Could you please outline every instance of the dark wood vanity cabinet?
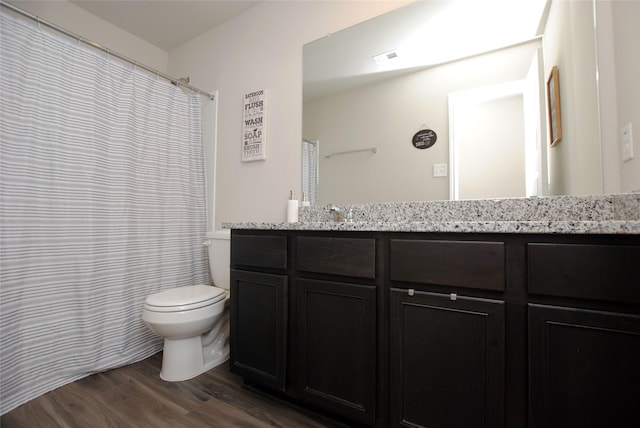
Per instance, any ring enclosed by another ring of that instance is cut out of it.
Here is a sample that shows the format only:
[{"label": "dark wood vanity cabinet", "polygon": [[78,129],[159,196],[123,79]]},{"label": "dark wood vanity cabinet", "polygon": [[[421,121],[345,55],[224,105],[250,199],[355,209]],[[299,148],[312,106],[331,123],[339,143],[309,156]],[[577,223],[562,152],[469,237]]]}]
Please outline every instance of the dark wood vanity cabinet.
[{"label": "dark wood vanity cabinet", "polygon": [[636,239],[628,239],[632,245],[616,245],[579,242],[531,242],[527,244],[529,299],[528,307],[530,427],[558,428],[571,426],[588,427],[640,427],[640,309],[640,248]]},{"label": "dark wood vanity cabinet", "polygon": [[286,383],[287,341],[287,276],[237,270],[231,270],[231,294],[235,296],[231,311],[231,371],[254,383],[284,391]]},{"label": "dark wood vanity cabinet", "polygon": [[640,427],[640,418],[637,406],[640,395],[640,236],[352,232],[265,231],[232,231],[231,370],[243,376],[247,382],[281,392],[287,398],[355,426],[531,428],[546,427]]},{"label": "dark wood vanity cabinet", "polygon": [[250,384],[278,391],[299,403],[305,403],[332,416],[370,426],[377,423],[378,326],[377,313],[378,290],[376,264],[376,240],[372,238],[306,236],[283,232],[241,232],[233,231],[231,246],[231,370],[240,375]]},{"label": "dark wood vanity cabinet", "polygon": [[[505,349],[505,321],[504,298],[501,291],[505,289],[505,250],[503,242],[411,239],[392,239],[389,244],[390,304],[390,426],[407,427],[504,427]],[[488,290],[493,293],[493,298],[479,297],[476,290]]]},{"label": "dark wood vanity cabinet", "polygon": [[298,279],[297,283],[298,305],[298,312],[296,321],[298,352],[297,356],[299,393],[300,398],[332,413],[353,420],[373,425],[375,421],[376,387],[376,325],[375,288],[371,286],[338,282]]},{"label": "dark wood vanity cabinet", "polygon": [[230,362],[231,371],[244,377],[247,381],[281,391],[285,390],[287,378],[286,368],[287,362],[287,331],[288,325],[287,304],[288,294],[287,257],[287,237],[281,236],[247,235],[249,236],[234,236],[231,247],[231,256],[230,291],[231,295],[230,318]]},{"label": "dark wood vanity cabinet", "polygon": [[638,407],[640,396],[640,315],[597,311],[575,308],[531,304],[529,308],[530,371],[530,397],[531,427],[602,427],[606,426],[631,428],[640,427],[640,414]]},{"label": "dark wood vanity cabinet", "polygon": [[460,428],[473,427],[504,427],[504,304],[500,301],[461,296],[451,299],[452,295],[391,288],[390,367],[390,426],[415,427],[419,426]]},{"label": "dark wood vanity cabinet", "polygon": [[372,238],[313,236],[300,235],[296,239],[296,273],[295,292],[297,296],[296,340],[297,344],[297,382],[299,398],[339,416],[368,425],[374,425],[376,420],[376,372],[378,361],[377,355],[376,284],[376,240]]}]

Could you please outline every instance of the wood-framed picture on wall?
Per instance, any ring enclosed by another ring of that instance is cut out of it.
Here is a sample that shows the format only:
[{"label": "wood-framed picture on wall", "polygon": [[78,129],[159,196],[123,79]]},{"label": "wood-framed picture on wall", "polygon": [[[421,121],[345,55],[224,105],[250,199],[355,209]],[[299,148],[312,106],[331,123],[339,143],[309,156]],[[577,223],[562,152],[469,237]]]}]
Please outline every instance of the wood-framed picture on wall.
[{"label": "wood-framed picture on wall", "polygon": [[549,120],[550,146],[553,147],[562,139],[562,126],[560,102],[559,79],[558,67],[554,65],[547,80],[547,107]]}]

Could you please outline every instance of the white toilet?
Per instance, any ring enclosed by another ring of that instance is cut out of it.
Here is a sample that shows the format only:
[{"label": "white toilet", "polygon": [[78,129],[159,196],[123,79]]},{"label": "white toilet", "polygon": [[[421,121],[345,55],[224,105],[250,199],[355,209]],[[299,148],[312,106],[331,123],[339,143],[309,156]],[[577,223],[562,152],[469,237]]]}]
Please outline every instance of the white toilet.
[{"label": "white toilet", "polygon": [[163,360],[160,376],[165,381],[180,381],[189,379],[201,374],[226,361],[229,356],[229,327],[228,323],[230,231],[207,232],[207,239],[210,267],[214,285],[197,285],[172,288],[147,296],[142,313],[142,319],[155,333],[164,338]]}]

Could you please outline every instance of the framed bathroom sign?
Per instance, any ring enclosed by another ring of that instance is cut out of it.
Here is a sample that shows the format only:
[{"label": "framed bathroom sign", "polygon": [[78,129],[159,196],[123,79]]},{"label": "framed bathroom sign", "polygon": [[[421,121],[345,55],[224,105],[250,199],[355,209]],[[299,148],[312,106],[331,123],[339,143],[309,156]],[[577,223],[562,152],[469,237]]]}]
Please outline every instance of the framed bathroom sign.
[{"label": "framed bathroom sign", "polygon": [[264,89],[245,94],[243,102],[243,128],[242,151],[242,161],[246,162],[266,159],[266,115],[267,111],[266,104],[267,100],[266,93]]}]

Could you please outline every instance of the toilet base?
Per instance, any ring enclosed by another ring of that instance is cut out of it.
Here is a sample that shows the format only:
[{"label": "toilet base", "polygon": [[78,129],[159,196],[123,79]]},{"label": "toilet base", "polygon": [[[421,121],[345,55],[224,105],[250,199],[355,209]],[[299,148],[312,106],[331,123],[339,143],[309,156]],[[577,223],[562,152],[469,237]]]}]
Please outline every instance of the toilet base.
[{"label": "toilet base", "polygon": [[228,345],[206,358],[204,357],[201,336],[175,340],[165,338],[164,343],[162,367],[160,374],[161,379],[168,381],[184,381],[195,377],[227,361],[229,357],[229,350]]}]

